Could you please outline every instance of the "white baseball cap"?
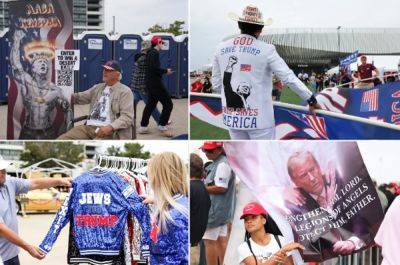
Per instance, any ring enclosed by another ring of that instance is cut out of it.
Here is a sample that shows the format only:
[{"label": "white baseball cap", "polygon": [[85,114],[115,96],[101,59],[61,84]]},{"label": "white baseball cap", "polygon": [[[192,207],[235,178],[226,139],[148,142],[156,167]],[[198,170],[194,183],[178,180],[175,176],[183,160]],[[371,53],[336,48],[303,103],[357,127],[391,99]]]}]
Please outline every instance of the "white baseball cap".
[{"label": "white baseball cap", "polygon": [[11,162],[4,160],[2,156],[0,156],[0,170],[1,170],[5,169],[11,165]]}]

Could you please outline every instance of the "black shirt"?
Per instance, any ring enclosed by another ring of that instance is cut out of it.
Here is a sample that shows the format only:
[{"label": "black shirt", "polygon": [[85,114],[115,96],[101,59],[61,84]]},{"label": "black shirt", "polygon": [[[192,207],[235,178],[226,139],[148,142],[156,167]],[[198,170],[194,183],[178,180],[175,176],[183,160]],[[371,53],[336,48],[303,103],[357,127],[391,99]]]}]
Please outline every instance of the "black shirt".
[{"label": "black shirt", "polygon": [[160,67],[159,52],[159,51],[154,48],[152,48],[148,51],[146,61],[147,67],[147,71],[146,78],[147,82],[153,83],[157,83],[162,82],[162,75],[168,72],[167,71],[167,70]]},{"label": "black shirt", "polygon": [[206,229],[208,220],[208,216],[211,203],[209,195],[202,180],[194,179],[190,181],[190,242],[193,247],[198,244],[202,238]]}]

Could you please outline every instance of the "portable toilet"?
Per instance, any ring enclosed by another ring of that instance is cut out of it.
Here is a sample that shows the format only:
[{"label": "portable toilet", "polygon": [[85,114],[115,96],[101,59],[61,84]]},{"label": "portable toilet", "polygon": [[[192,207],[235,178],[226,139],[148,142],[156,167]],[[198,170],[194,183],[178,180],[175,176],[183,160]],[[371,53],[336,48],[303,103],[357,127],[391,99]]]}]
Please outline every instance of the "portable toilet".
[{"label": "portable toilet", "polygon": [[84,91],[90,88],[94,85],[98,83],[102,82],[102,71],[103,73],[102,65],[107,61],[112,59],[113,49],[112,41],[108,37],[104,32],[84,32],[78,36],[78,47],[80,51],[80,65],[78,87],[78,92]]},{"label": "portable toilet", "polygon": [[188,66],[189,55],[188,54],[188,36],[189,35],[185,34],[184,35],[176,36],[175,39],[178,45],[178,51],[177,55],[178,65],[178,71],[177,86],[179,90],[179,96],[182,97],[187,98],[188,96],[189,79]]},{"label": "portable toilet", "polygon": [[141,51],[141,46],[142,38],[140,35],[130,34],[123,34],[117,38],[114,42],[114,54],[113,58],[120,63],[122,70],[122,76],[121,83],[122,83],[130,87],[131,85],[132,74],[134,69],[134,59],[135,55]]},{"label": "portable toilet", "polygon": [[4,29],[4,30],[0,32],[0,60],[1,64],[0,69],[0,103],[4,103],[7,102],[8,98],[8,76],[10,69],[9,55],[10,53],[10,43],[8,37],[8,29]]}]

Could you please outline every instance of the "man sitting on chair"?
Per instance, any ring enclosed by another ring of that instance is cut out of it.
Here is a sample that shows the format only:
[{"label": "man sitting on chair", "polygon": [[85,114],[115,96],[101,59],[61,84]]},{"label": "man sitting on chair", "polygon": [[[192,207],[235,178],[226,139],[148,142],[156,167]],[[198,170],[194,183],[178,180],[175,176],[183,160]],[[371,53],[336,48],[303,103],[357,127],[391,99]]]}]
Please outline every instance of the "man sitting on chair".
[{"label": "man sitting on chair", "polygon": [[109,61],[101,67],[103,67],[103,79],[104,83],[97,84],[88,90],[78,93],[74,93],[74,104],[90,104],[90,114],[85,124],[77,126],[60,136],[58,139],[63,140],[86,139],[131,139],[132,135],[133,113],[133,94],[129,87],[119,82],[122,77],[120,65],[115,61]]}]

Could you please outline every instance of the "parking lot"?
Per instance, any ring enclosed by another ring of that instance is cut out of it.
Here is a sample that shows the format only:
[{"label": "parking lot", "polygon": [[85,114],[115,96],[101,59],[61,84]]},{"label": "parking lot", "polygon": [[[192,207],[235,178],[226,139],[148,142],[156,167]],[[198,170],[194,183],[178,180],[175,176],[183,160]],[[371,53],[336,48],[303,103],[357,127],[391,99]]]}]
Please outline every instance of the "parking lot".
[{"label": "parking lot", "polygon": [[[55,214],[30,214],[25,217],[18,216],[19,228],[19,236],[29,243],[38,246],[46,235],[50,227],[53,220],[54,220]],[[67,224],[61,232],[57,240],[54,245],[52,250],[44,259],[40,261],[33,258],[26,252],[22,249],[19,256],[20,258],[21,265],[30,265],[34,264],[51,265],[62,265],[67,264],[68,238],[69,225]]]}]

